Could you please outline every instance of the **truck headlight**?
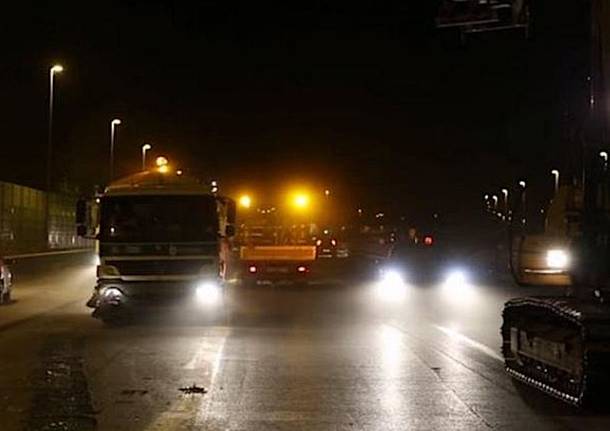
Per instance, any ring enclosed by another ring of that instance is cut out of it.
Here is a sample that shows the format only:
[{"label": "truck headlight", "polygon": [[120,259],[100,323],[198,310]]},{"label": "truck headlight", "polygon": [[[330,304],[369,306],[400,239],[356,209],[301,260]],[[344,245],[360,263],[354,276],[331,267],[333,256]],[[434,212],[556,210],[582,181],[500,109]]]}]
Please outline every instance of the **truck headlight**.
[{"label": "truck headlight", "polygon": [[115,278],[120,277],[120,274],[118,268],[112,265],[98,265],[97,268],[97,278]]},{"label": "truck headlight", "polygon": [[552,269],[566,269],[569,264],[569,257],[568,253],[564,250],[560,249],[552,249],[547,251],[546,256],[546,262],[548,267]]},{"label": "truck headlight", "polygon": [[118,288],[114,287],[106,287],[101,290],[100,294],[101,298],[101,302],[104,303],[114,305],[119,305],[122,299],[123,294]]},{"label": "truck headlight", "polygon": [[216,282],[212,281],[206,281],[199,283],[196,288],[195,295],[196,300],[199,304],[206,305],[213,305],[217,304],[220,300],[222,294],[220,285]]}]

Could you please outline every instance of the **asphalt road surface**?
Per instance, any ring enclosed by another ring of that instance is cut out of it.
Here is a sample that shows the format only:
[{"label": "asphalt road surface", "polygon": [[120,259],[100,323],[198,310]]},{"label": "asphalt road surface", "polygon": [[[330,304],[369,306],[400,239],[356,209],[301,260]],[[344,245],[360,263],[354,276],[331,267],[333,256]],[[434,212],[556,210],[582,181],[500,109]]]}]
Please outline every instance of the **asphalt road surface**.
[{"label": "asphalt road surface", "polygon": [[545,290],[516,288],[508,281],[476,281],[455,285],[409,286],[403,297],[380,297],[377,284],[363,276],[362,263],[346,259],[330,264],[334,278],[344,283],[320,283],[309,287],[271,286],[243,289],[236,284],[230,287],[223,312],[213,319],[202,319],[173,310],[161,311],[123,327],[109,327],[91,317],[85,305],[94,282],[94,257],[88,253],[19,261],[15,266],[14,303],[0,308],[0,430],[20,429],[43,430],[418,430],[610,430],[610,413],[579,411],[511,381],[504,372],[499,352],[500,311],[504,301],[513,296]]}]

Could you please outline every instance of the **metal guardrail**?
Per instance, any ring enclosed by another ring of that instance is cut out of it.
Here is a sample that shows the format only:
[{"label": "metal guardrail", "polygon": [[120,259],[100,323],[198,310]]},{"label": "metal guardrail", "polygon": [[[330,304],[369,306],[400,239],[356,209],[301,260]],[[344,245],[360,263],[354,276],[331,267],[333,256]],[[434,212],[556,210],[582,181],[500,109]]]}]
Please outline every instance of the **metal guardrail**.
[{"label": "metal guardrail", "polygon": [[11,259],[16,260],[21,259],[41,257],[53,256],[73,254],[79,253],[92,252],[95,250],[92,248],[79,248],[81,249],[59,250],[43,252],[30,253],[11,255],[5,256],[6,259]]}]

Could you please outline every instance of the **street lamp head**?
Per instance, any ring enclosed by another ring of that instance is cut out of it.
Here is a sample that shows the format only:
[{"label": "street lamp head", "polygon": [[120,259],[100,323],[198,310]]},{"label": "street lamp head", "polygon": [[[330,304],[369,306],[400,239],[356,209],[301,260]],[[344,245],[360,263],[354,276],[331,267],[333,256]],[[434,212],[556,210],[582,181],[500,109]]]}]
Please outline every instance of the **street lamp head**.
[{"label": "street lamp head", "polygon": [[303,209],[307,208],[310,202],[310,199],[308,195],[304,193],[298,193],[294,195],[293,200],[293,205],[298,209]]},{"label": "street lamp head", "polygon": [[152,147],[151,145],[147,143],[142,146],[142,151],[147,151],[151,149]]},{"label": "street lamp head", "polygon": [[599,155],[606,161],[608,161],[608,153],[605,151],[600,151]]},{"label": "street lamp head", "polygon": [[119,119],[113,119],[111,122],[112,125],[115,126],[119,125],[121,124],[121,120]]},{"label": "street lamp head", "polygon": [[63,72],[64,69],[62,65],[58,64],[54,65],[50,68],[51,73],[59,73]]},{"label": "street lamp head", "polygon": [[503,194],[508,195],[508,189],[504,188],[502,188],[501,191]]},{"label": "street lamp head", "polygon": [[525,188],[526,186],[526,182],[522,180],[520,182],[519,180],[519,185],[520,187]]},{"label": "street lamp head", "polygon": [[248,195],[242,195],[239,199],[239,205],[244,208],[247,209],[251,207],[252,201],[251,197]]},{"label": "street lamp head", "polygon": [[553,169],[552,171],[551,169],[551,174],[554,175],[559,175],[559,171],[557,169]]},{"label": "street lamp head", "polygon": [[160,167],[168,165],[168,161],[166,157],[162,156],[160,156],[156,158],[155,163],[157,167]]}]

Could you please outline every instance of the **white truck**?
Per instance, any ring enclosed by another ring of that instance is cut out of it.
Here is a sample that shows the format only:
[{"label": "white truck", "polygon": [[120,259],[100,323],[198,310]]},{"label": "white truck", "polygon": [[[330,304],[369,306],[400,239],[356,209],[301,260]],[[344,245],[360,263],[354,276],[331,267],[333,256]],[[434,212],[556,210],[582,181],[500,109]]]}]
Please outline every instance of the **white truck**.
[{"label": "white truck", "polygon": [[222,302],[225,280],[230,260],[230,243],[234,233],[235,205],[232,200],[209,193],[208,187],[191,178],[163,170],[151,170],[120,179],[107,186],[103,194],[92,201],[79,201],[77,208],[77,231],[79,235],[97,239],[99,262],[97,269],[97,281],[92,296],[87,305],[94,309],[93,316],[106,321],[113,321],[136,311],[141,314],[143,306],[176,304],[180,307],[216,306]]}]

